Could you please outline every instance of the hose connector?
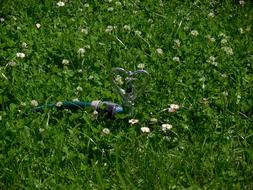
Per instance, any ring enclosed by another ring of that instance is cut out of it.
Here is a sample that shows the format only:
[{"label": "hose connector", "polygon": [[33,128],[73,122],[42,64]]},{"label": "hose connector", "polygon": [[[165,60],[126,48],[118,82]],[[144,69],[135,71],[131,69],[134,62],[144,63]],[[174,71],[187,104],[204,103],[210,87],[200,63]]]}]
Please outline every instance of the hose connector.
[{"label": "hose connector", "polygon": [[107,101],[105,101],[95,100],[91,102],[91,106],[96,110],[99,111],[103,111],[107,112],[110,117],[112,117],[117,113],[123,112],[123,107],[115,103]]}]

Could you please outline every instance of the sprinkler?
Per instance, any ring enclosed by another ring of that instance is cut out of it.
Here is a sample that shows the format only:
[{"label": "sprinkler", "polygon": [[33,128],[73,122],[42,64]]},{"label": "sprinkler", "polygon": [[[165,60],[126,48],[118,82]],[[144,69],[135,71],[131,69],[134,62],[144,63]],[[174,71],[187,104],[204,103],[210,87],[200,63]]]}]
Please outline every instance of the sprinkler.
[{"label": "sprinkler", "polygon": [[39,106],[34,109],[33,112],[41,112],[46,109],[51,108],[55,108],[58,110],[67,109],[72,110],[83,109],[81,108],[91,107],[95,110],[105,112],[107,113],[109,117],[113,117],[115,114],[124,112],[130,115],[133,113],[133,109],[135,102],[136,98],[144,91],[147,82],[148,72],[144,70],[137,70],[133,72],[124,70],[123,68],[118,67],[111,70],[110,78],[117,91],[120,95],[122,99],[122,106],[118,104],[112,102],[106,101],[95,100],[91,102],[75,101],[64,101],[56,103],[45,105]]},{"label": "sprinkler", "polygon": [[141,69],[142,70],[131,71],[127,71],[122,68],[118,67],[111,70],[111,79],[122,99],[122,104],[124,111],[125,112],[131,115],[133,114],[133,109],[135,104],[135,100],[144,92],[144,90],[147,86],[149,73],[145,70]]}]

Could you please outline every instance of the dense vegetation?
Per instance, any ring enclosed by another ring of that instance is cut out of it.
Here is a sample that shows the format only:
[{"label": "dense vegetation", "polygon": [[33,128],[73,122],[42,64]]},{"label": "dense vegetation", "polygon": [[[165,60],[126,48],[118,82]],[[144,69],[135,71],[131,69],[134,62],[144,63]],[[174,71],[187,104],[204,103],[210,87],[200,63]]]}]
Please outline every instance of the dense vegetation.
[{"label": "dense vegetation", "polygon": [[[71,0],[60,2],[49,0],[2,0],[0,4],[0,189],[185,189],[253,189],[253,130],[252,126],[253,94],[253,37],[252,33],[253,13],[252,1],[213,0],[187,1],[119,0],[95,1]],[[115,92],[109,76],[110,72],[113,67],[121,67],[132,71],[143,67],[151,74],[145,93],[137,99],[133,115],[118,115],[112,120],[102,115],[96,115],[89,109],[74,111],[66,110],[58,111],[54,109],[39,113],[31,113],[26,111],[37,105],[75,99],[90,101],[98,99],[121,103],[121,97]]]}]

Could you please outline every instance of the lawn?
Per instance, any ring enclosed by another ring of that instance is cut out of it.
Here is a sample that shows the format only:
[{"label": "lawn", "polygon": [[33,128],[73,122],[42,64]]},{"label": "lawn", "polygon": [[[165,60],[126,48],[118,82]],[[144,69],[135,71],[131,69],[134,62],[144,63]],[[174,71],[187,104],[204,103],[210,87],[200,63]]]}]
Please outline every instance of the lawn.
[{"label": "lawn", "polygon": [[[163,189],[253,189],[253,31],[253,2],[249,0],[244,1],[228,0],[172,0],[168,1],[112,0],[97,1],[73,0],[0,0],[0,189]],[[95,112],[89,108],[72,111],[68,109],[58,110],[54,108],[35,113],[31,111],[35,106],[66,101],[84,101],[103,100],[122,104],[122,99],[111,80],[110,73],[114,67],[121,67],[130,71],[145,69],[150,75],[144,81],[145,91],[136,98],[132,113],[115,114],[115,118],[109,118],[101,112]]]}]

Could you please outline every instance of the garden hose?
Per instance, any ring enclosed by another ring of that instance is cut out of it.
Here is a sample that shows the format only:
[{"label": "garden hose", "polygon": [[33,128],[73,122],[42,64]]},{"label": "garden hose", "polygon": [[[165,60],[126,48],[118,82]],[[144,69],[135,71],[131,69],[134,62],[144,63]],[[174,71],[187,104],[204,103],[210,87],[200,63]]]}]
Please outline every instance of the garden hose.
[{"label": "garden hose", "polygon": [[116,113],[120,113],[123,112],[123,107],[115,103],[107,101],[102,101],[96,100],[91,102],[73,101],[64,101],[53,104],[49,104],[37,107],[32,111],[35,112],[41,112],[46,109],[49,108],[55,108],[60,110],[62,109],[66,109],[73,110],[82,109],[87,107],[91,107],[96,110],[99,111],[103,111],[107,113],[111,117],[115,115]]}]

